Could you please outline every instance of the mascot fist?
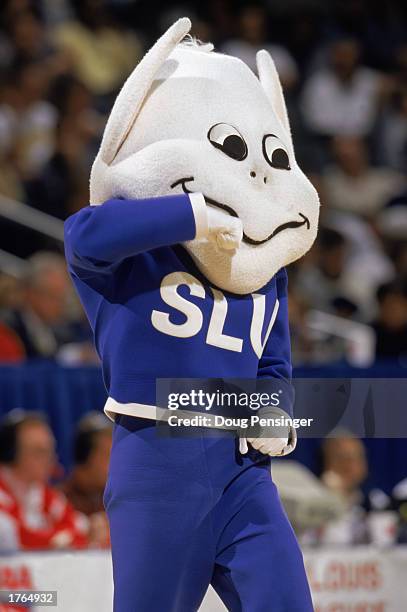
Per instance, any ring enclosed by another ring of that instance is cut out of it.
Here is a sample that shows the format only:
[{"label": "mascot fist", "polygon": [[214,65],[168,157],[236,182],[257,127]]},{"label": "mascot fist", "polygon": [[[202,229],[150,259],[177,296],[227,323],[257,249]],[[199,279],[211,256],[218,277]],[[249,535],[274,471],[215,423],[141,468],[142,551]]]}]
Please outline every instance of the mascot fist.
[{"label": "mascot fist", "polygon": [[238,248],[242,240],[243,234],[243,229],[241,220],[239,218],[233,217],[217,209],[210,207],[207,208],[208,230],[208,239],[216,244],[219,249],[226,250],[233,250]]},{"label": "mascot fist", "polygon": [[[276,426],[259,424],[249,428],[248,430],[241,430],[239,445],[241,454],[246,454],[248,451],[248,442],[256,450],[265,455],[272,456],[283,456],[290,453],[296,447],[297,437],[295,429],[290,425],[280,425]],[[290,416],[282,410],[274,409],[264,409],[258,411],[258,416],[262,419],[277,419]]]},{"label": "mascot fist", "polygon": [[247,438],[247,442],[249,442],[253,448],[257,450],[263,454],[271,456],[277,456],[282,455],[284,450],[287,446],[289,440],[288,435],[286,437],[278,438],[265,438],[261,437],[257,438]]}]

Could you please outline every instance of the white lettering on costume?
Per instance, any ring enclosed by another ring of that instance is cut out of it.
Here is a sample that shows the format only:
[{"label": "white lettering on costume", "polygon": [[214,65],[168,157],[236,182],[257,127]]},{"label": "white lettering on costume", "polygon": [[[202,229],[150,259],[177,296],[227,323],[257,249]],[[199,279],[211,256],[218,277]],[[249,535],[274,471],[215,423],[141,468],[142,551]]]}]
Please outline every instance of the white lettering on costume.
[{"label": "white lettering on costume", "polygon": [[[182,296],[178,293],[178,288],[184,285],[188,287],[190,295],[204,299],[206,294],[204,285],[192,275],[186,272],[174,272],[165,276],[161,282],[160,293],[163,302],[185,315],[186,321],[178,324],[171,322],[169,313],[153,309],[151,316],[151,321],[154,328],[161,333],[180,338],[188,338],[198,334],[201,330],[203,325],[203,315],[201,310],[198,306]],[[223,291],[210,287],[214,300],[206,337],[206,344],[234,352],[242,352],[244,340],[241,338],[224,334],[223,331],[228,314],[228,303]],[[252,347],[258,358],[260,359],[277,317],[280,300],[276,299],[266,333],[262,342],[262,334],[266,313],[266,296],[262,294],[252,293],[253,308],[250,326],[250,339]]]},{"label": "white lettering on costume", "polygon": [[194,336],[201,330],[203,322],[203,316],[199,307],[178,294],[177,290],[179,286],[187,285],[191,295],[196,297],[205,298],[205,287],[193,276],[185,272],[176,272],[168,274],[164,277],[161,283],[160,292],[162,300],[170,306],[183,313],[187,319],[184,323],[179,324],[175,324],[170,321],[170,314],[155,310],[152,311],[151,320],[153,327],[164,334],[182,338],[188,338]]},{"label": "white lettering on costume", "polygon": [[223,335],[223,330],[228,311],[228,304],[226,298],[220,290],[210,287],[214,297],[214,304],[211,316],[206,339],[207,344],[228,350],[238,352],[242,352],[243,343],[243,339],[224,334]]},{"label": "white lettering on costume", "polygon": [[261,358],[263,352],[269,336],[274,325],[279,309],[279,301],[277,298],[276,300],[268,327],[263,343],[261,339],[261,335],[265,318],[266,296],[262,294],[257,294],[252,294],[253,302],[253,313],[250,331],[250,337],[252,346],[259,359]]}]

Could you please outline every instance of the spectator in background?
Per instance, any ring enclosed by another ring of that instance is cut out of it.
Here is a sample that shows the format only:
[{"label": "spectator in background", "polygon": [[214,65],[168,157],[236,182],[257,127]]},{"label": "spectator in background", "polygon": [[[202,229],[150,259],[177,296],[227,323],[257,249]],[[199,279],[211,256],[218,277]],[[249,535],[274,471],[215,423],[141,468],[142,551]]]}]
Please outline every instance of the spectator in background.
[{"label": "spectator in background", "polygon": [[375,229],[382,240],[385,248],[389,255],[395,267],[397,277],[402,282],[407,282],[407,190],[402,193],[398,194],[390,200],[375,220]]},{"label": "spectator in background", "polygon": [[18,336],[24,349],[26,358],[54,357],[59,347],[58,332],[58,325],[62,322],[66,312],[68,299],[72,290],[67,275],[64,259],[58,254],[46,252],[38,252],[29,259],[22,283],[22,290],[23,294],[21,303],[16,309],[4,312],[2,316],[3,322]]},{"label": "spectator in background", "polygon": [[89,519],[93,542],[102,546],[107,546],[109,542],[109,530],[103,504],[103,493],[107,479],[112,437],[112,427],[105,415],[99,412],[91,412],[81,419],[77,428],[74,445],[74,467],[72,473],[64,483],[62,489],[68,499],[75,509],[85,514]]},{"label": "spectator in background", "polygon": [[[106,117],[100,114],[94,107],[94,100],[89,90],[81,81],[71,74],[65,74],[59,76],[52,81],[48,98],[57,111],[60,118],[75,120],[78,124],[79,129],[90,137],[99,141],[102,135],[104,127],[106,121]],[[94,155],[97,151],[97,147],[98,143],[95,143],[95,149],[90,156],[90,161],[93,161]]]},{"label": "spectator in background", "polygon": [[37,413],[31,413],[20,410],[14,410],[7,415],[0,426],[0,550],[5,551],[24,549],[45,549],[82,548],[88,544],[88,526],[86,518],[74,510],[63,494],[48,484],[54,470],[56,461],[54,436],[43,417]]},{"label": "spectator in background", "polygon": [[366,136],[372,128],[376,118],[382,89],[384,85],[383,78],[376,72],[360,64],[361,49],[356,39],[340,39],[331,45],[328,66],[311,74],[305,84],[302,96],[302,108],[304,119],[310,130],[321,136]]},{"label": "spectator in background", "polygon": [[376,293],[378,286],[393,279],[395,274],[394,266],[389,256],[383,248],[383,243],[374,228],[372,221],[367,222],[359,215],[325,208],[325,221],[329,227],[339,232],[345,239],[347,246],[345,265],[342,275],[342,283],[345,289],[344,296],[354,302],[358,309],[358,318],[364,322],[370,322],[376,310]]},{"label": "spectator in background", "polygon": [[377,297],[379,308],[378,316],[376,320],[373,324],[373,328],[376,334],[376,358],[380,360],[387,359],[407,360],[407,286],[404,286],[397,282],[383,284],[378,290]]},{"label": "spectator in background", "polygon": [[105,4],[100,0],[75,0],[71,2],[77,19],[60,24],[55,34],[55,45],[69,55],[74,73],[95,96],[109,96],[117,90],[134,67],[141,58],[141,47],[135,34],[123,29],[119,30],[114,27]]},{"label": "spectator in background", "polygon": [[353,304],[354,318],[362,322],[369,323],[374,315],[376,307],[376,290],[379,285],[394,279],[394,268],[381,243],[369,225],[362,218],[348,213],[325,211],[326,226],[322,225],[313,250],[314,260],[308,265],[304,261],[299,267],[300,273],[296,275],[296,288],[299,294],[312,308],[339,315],[337,306],[339,297]]},{"label": "spectator in background", "polygon": [[24,360],[25,356],[24,348],[19,338],[14,331],[2,323],[0,321],[0,364],[19,364]]},{"label": "spectator in background", "polygon": [[379,140],[377,144],[378,156],[381,162],[396,170],[406,174],[407,170],[407,82],[395,92],[391,103],[384,111],[379,132]]},{"label": "spectator in background", "polygon": [[292,346],[292,360],[294,365],[301,364],[305,364],[312,360],[313,344],[311,334],[307,322],[308,305],[306,301],[299,296],[295,290],[295,282],[289,282],[289,289],[288,302],[291,342]]},{"label": "spectator in background", "polygon": [[16,167],[14,134],[15,126],[15,118],[11,109],[6,106],[1,104],[1,89],[2,85],[0,81],[0,194],[15,200],[23,200],[25,196],[23,185]]},{"label": "spectator in background", "polygon": [[332,148],[335,164],[327,169],[323,178],[324,190],[327,195],[327,204],[334,209],[348,211],[369,218],[373,217],[376,213],[382,209],[390,197],[401,190],[406,183],[403,175],[387,167],[374,167],[369,164],[367,147],[360,137],[338,136],[333,139]]},{"label": "spectator in background", "polygon": [[82,418],[77,426],[74,443],[74,467],[72,473],[63,485],[63,490],[74,507],[88,516],[103,511],[103,493],[107,478],[112,436],[112,425],[104,414],[96,411],[87,414]]},{"label": "spectator in background", "polygon": [[71,75],[61,75],[53,81],[49,94],[49,98],[58,114],[59,118],[55,131],[55,146],[53,154],[40,173],[30,181],[26,182],[25,187],[29,204],[42,211],[62,219],[75,212],[87,202],[89,195],[89,177],[91,166],[95,153],[95,149],[105,120],[92,106],[92,97],[86,87],[77,79]]},{"label": "spectator in background", "polygon": [[296,288],[299,296],[311,307],[328,312],[332,312],[332,304],[334,299],[340,296],[346,296],[346,288],[343,281],[348,247],[344,236],[334,229],[321,227],[314,246],[315,261],[308,265],[303,266],[296,279]]},{"label": "spectator in background", "polygon": [[242,8],[238,18],[238,37],[225,42],[221,47],[222,52],[238,57],[248,65],[255,73],[257,72],[256,61],[256,54],[258,50],[263,48],[269,51],[274,61],[284,89],[286,90],[292,88],[296,83],[298,76],[297,66],[294,59],[286,48],[280,45],[269,43],[267,31],[268,16],[265,8],[261,5],[249,5]]},{"label": "spectator in background", "polygon": [[90,142],[90,134],[81,128],[80,122],[71,117],[65,117],[58,122],[55,132],[55,150],[36,178],[26,182],[25,189],[29,204],[35,208],[53,216],[64,220],[87,203],[89,196],[89,177],[91,164],[88,153]]},{"label": "spectator in background", "polygon": [[[352,302],[353,311],[352,317],[358,306],[352,301],[350,296],[347,269],[349,254],[349,244],[343,234],[331,228],[321,227],[314,246],[307,260],[298,265],[290,290],[290,299],[294,298],[293,303],[290,308],[290,317],[294,318],[293,339],[296,344],[293,348],[293,353],[296,364],[315,363],[331,363],[340,361],[346,356],[345,343],[342,337],[336,333],[333,327],[330,333],[315,333],[310,325],[310,316],[314,321],[320,312],[341,316],[339,305],[342,301]],[[299,321],[295,320],[300,314]]]},{"label": "spectator in background", "polygon": [[15,274],[12,276],[6,273],[0,274],[0,312],[2,310],[18,308],[20,306],[22,299],[21,290],[21,286],[19,281],[17,277],[18,272],[14,270]]},{"label": "spectator in background", "polygon": [[22,362],[25,358],[24,346],[16,333],[1,321],[1,313],[13,309],[18,308],[21,302],[21,289],[17,278],[4,274],[0,274],[0,364],[17,364]]},{"label": "spectator in background", "polygon": [[7,120],[14,137],[14,152],[16,166],[22,179],[26,180],[36,175],[52,155],[54,144],[54,131],[57,121],[57,113],[53,106],[45,99],[48,90],[50,76],[42,63],[38,62],[19,64],[10,69],[5,86],[7,91],[3,93],[4,105],[1,110],[3,121]]},{"label": "spectator in background", "polygon": [[51,62],[55,62],[56,68],[60,59],[63,67],[62,58],[58,58],[58,54],[48,38],[48,34],[46,29],[37,12],[31,7],[27,7],[15,12],[6,9],[6,19],[7,29],[10,39],[13,51],[13,55],[12,60],[14,64],[18,63],[43,62],[51,66]]},{"label": "spectator in background", "polygon": [[360,487],[368,475],[368,467],[365,450],[363,443],[347,431],[335,431],[332,437],[325,439],[322,446],[322,456],[323,464],[321,480],[329,489],[341,496],[348,509],[344,517],[338,520],[327,524],[319,534],[319,542],[323,544],[356,544],[365,542],[368,538],[365,512],[362,506],[364,500]]}]

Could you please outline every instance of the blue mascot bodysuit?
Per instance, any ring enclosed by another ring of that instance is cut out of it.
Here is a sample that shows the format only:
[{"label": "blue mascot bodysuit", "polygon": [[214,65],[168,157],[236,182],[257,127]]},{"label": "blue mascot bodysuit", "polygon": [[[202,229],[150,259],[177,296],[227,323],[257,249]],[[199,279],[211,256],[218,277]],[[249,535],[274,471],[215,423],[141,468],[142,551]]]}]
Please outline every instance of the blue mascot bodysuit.
[{"label": "blue mascot bodysuit", "polygon": [[[288,454],[296,444],[295,430],[289,425],[276,436],[266,437],[261,429],[249,430],[244,443],[234,433],[203,427],[196,428],[193,437],[157,435],[156,378],[218,378],[275,379],[289,383],[291,373],[285,266],[302,256],[311,247],[317,232],[319,202],[315,190],[296,164],[283,94],[272,59],[266,51],[258,52],[258,79],[242,61],[214,52],[211,44],[202,45],[189,38],[190,21],[185,17],[174,24],[151,48],[124,85],[114,105],[91,173],[90,204],[67,220],[64,232],[69,270],[93,330],[109,396],[104,410],[115,422],[110,468],[104,499],[110,525],[113,562],[115,612],[190,612],[197,611],[211,583],[228,610],[250,612],[310,612],[313,608],[300,550],[271,478],[269,457]],[[287,400],[274,414],[292,416],[292,404]]]}]

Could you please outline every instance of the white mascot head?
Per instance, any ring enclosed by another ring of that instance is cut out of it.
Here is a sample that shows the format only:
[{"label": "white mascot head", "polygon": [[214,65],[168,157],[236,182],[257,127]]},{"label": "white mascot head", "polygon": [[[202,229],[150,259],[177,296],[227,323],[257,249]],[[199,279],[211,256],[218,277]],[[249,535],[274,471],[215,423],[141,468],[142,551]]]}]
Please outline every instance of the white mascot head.
[{"label": "white mascot head", "polygon": [[264,49],[257,54],[259,80],[244,63],[236,58],[213,52],[212,46],[181,43],[191,27],[190,19],[184,18],[176,22],[154,45],[139,64],[124,85],[115,103],[106,127],[100,150],[93,165],[90,184],[92,204],[98,204],[114,196],[137,199],[181,193],[199,192],[204,195],[207,205],[217,207],[242,220],[244,237],[238,249],[231,251],[220,250],[214,243],[205,239],[190,241],[184,245],[201,271],[210,282],[223,289],[238,294],[244,294],[261,289],[279,269],[301,257],[313,244],[317,231],[319,204],[317,193],[296,163],[285,104],[278,76],[270,55]]}]

